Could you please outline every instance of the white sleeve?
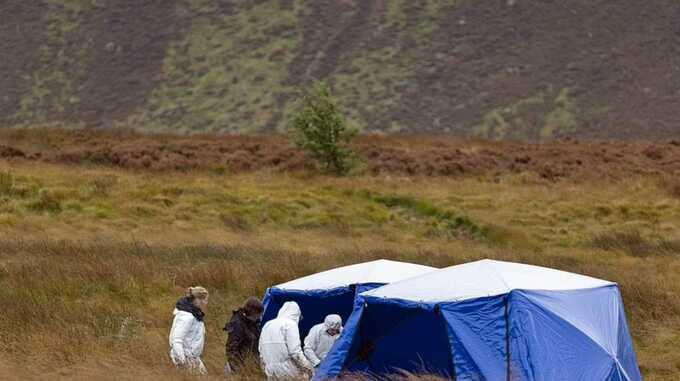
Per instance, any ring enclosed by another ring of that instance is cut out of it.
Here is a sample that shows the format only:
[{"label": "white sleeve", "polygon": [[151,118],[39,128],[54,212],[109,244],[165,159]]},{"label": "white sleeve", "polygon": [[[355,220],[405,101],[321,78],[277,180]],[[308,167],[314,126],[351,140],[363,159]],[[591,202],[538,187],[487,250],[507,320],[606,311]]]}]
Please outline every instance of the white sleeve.
[{"label": "white sleeve", "polygon": [[318,340],[319,334],[321,330],[317,329],[317,327],[313,327],[307,336],[304,341],[304,354],[306,356],[315,368],[321,361],[316,354],[318,344]]},{"label": "white sleeve", "polygon": [[188,333],[194,317],[189,314],[180,313],[175,316],[170,340],[172,351],[175,355],[179,364],[186,364],[186,358],[184,344],[184,338]]},{"label": "white sleeve", "polygon": [[285,341],[287,349],[289,354],[293,360],[300,368],[309,370],[313,369],[313,366],[305,356],[302,350],[299,334],[299,330],[297,326],[293,324],[285,326]]}]

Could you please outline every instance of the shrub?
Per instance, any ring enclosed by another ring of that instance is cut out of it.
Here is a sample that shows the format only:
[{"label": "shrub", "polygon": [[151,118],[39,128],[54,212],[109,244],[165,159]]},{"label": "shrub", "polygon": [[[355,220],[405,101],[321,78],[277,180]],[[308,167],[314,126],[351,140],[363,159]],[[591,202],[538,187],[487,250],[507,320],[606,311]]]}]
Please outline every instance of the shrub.
[{"label": "shrub", "polygon": [[324,166],[326,171],[338,175],[344,175],[351,169],[354,156],[353,152],[348,148],[348,143],[356,136],[357,131],[348,127],[337,105],[336,101],[332,96],[329,86],[323,82],[316,82],[311,89],[301,95],[297,112],[294,116],[290,129],[295,144]]}]

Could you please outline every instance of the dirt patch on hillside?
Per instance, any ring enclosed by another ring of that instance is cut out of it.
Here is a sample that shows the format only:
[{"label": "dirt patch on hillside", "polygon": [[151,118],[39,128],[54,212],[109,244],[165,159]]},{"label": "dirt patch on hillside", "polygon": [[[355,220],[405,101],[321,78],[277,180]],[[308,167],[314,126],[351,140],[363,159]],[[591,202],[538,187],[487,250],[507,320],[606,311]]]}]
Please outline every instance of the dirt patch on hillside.
[{"label": "dirt patch on hillside", "polygon": [[[476,140],[421,136],[404,137],[388,136],[360,136],[353,145],[368,173],[416,176],[486,176],[495,177],[510,173],[529,173],[547,181],[556,181],[561,179],[600,178],[618,179],[638,175],[680,175],[680,142],[655,143],[633,142],[583,142],[569,139],[557,142],[541,144]],[[0,154],[4,159],[34,161],[72,165],[97,165],[137,170],[172,171],[207,170],[234,173],[268,169],[278,171],[296,171],[314,168],[314,163],[284,137],[277,135],[255,136],[231,136],[203,135],[190,137],[167,135],[145,135],[126,130],[31,130],[0,130]]]}]

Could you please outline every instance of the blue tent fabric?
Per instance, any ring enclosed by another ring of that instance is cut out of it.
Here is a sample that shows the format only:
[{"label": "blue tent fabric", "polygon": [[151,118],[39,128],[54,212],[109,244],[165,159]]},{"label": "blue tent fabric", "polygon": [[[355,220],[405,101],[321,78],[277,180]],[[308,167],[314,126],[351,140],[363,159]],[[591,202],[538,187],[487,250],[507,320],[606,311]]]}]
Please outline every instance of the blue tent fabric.
[{"label": "blue tent fabric", "polygon": [[344,332],[315,374],[314,380],[321,381],[335,378],[345,372],[356,372],[380,375],[388,375],[403,370],[418,373],[436,374],[459,381],[568,381],[642,381],[626,321],[622,300],[617,285],[567,291],[513,290],[506,294],[450,302],[422,303],[392,298],[382,298],[359,295]]},{"label": "blue tent fabric", "polygon": [[[361,340],[360,335],[361,331],[359,327],[364,312],[365,304],[361,296],[357,296],[352,314],[350,316],[346,322],[343,333],[329,352],[327,356],[317,369],[315,374],[318,379],[323,380],[333,378],[342,372],[349,358],[358,352]],[[350,332],[350,334],[345,334],[345,332]]]},{"label": "blue tent fabric", "polygon": [[[441,376],[451,378],[454,372],[449,343],[445,324],[436,305],[416,303],[400,300],[385,300],[375,299],[369,304],[359,296],[353,313],[347,322],[345,330],[356,334],[343,334],[317,370],[316,378],[323,379],[345,372],[379,375],[405,371],[416,373],[437,374]],[[407,346],[408,351],[400,350]],[[390,315],[393,319],[384,319]]]},{"label": "blue tent fabric", "polygon": [[595,289],[567,291],[533,291],[517,290],[510,293],[509,300],[509,324],[511,328],[510,350],[511,354],[511,373],[518,379],[531,381],[538,380],[612,380],[619,379],[631,381],[641,379],[630,335],[625,320],[625,314],[617,286],[608,286]]},{"label": "blue tent fabric", "polygon": [[480,298],[456,303],[446,303],[441,305],[442,315],[446,322],[456,370],[457,380],[462,381],[502,380],[506,377],[507,369],[507,347],[506,342],[507,328],[505,316],[507,297],[504,295],[495,297]]},{"label": "blue tent fabric", "polygon": [[344,322],[348,319],[353,309],[356,294],[382,286],[382,284],[370,283],[324,290],[290,290],[273,287],[268,289],[265,295],[263,303],[264,309],[262,320],[262,325],[276,317],[280,308],[288,301],[296,301],[302,310],[302,319],[299,324],[300,336],[303,340],[313,326],[324,321],[325,317],[330,314],[337,314],[341,316]]},{"label": "blue tent fabric", "polygon": [[620,311],[619,316],[618,350],[617,353],[621,371],[628,380],[641,380],[642,378],[638,364],[637,357],[634,349],[633,342],[628,326],[622,298],[618,289],[617,292],[619,298],[619,302],[618,306]]},{"label": "blue tent fabric", "polygon": [[[359,327],[360,335],[353,344],[351,354],[344,367],[350,372],[359,372],[379,375],[405,371],[416,373],[436,374],[445,377],[451,377],[454,372],[449,343],[445,325],[435,305],[429,304],[410,303],[406,301],[386,301],[377,299],[370,302],[363,312]],[[384,319],[385,316],[393,316],[393,319]],[[409,350],[400,350],[405,347]]]}]

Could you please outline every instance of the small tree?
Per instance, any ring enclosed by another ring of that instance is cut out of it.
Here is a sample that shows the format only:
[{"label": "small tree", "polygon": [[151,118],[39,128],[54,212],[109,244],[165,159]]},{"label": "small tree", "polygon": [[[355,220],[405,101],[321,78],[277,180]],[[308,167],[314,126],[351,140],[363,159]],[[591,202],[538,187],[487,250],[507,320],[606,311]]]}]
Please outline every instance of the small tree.
[{"label": "small tree", "polygon": [[329,87],[325,82],[317,81],[310,89],[302,94],[299,100],[298,108],[295,113],[290,128],[293,139],[297,146],[304,150],[324,166],[326,171],[339,175],[344,175],[351,169],[354,153],[348,148],[348,144],[357,133],[355,129],[349,128],[332,95]]}]

